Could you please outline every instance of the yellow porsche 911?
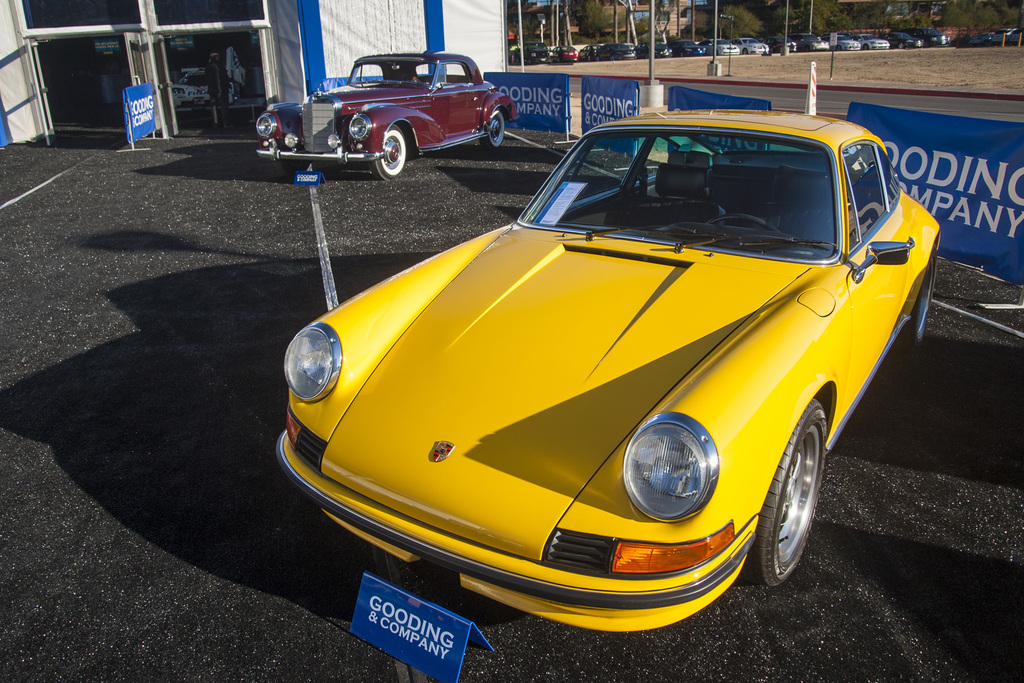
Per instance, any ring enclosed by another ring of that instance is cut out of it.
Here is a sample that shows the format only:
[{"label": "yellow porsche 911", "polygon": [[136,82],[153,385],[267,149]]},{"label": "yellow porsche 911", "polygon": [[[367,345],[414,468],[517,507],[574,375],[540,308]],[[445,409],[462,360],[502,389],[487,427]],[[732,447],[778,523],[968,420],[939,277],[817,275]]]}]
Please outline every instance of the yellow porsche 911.
[{"label": "yellow porsche 911", "polygon": [[284,365],[290,392],[287,428],[277,444],[278,460],[290,479],[345,529],[406,561],[422,558],[458,572],[465,587],[528,613],[597,630],[640,630],[673,623],[708,605],[740,575],[773,586],[791,575],[806,548],[826,457],[896,336],[911,346],[923,338],[934,279],[938,226],[930,215],[901,189],[881,141],[863,128],[838,120],[778,113],[700,112],[636,117],[599,126],[580,139],[515,223],[466,242],[358,295],[299,332],[288,348]]}]

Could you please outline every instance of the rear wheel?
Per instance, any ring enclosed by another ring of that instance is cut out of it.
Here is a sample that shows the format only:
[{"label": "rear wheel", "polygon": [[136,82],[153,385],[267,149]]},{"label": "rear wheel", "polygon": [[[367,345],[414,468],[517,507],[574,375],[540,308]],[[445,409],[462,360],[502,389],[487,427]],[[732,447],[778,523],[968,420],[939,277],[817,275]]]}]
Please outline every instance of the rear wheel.
[{"label": "rear wheel", "polygon": [[487,135],[481,139],[481,144],[486,147],[493,148],[499,148],[503,141],[505,132],[505,121],[503,113],[500,109],[495,109],[487,123],[486,128]]},{"label": "rear wheel", "polygon": [[827,425],[825,412],[817,400],[812,400],[805,409],[788,443],[770,486],[758,518],[755,540],[747,556],[743,570],[744,577],[752,582],[772,586],[779,585],[791,575],[800,560],[808,539],[814,514],[823,471]]},{"label": "rear wheel", "polygon": [[392,127],[385,132],[382,149],[383,154],[381,158],[372,163],[371,170],[378,179],[389,180],[398,176],[403,170],[407,157],[407,150],[405,138],[400,129]]}]

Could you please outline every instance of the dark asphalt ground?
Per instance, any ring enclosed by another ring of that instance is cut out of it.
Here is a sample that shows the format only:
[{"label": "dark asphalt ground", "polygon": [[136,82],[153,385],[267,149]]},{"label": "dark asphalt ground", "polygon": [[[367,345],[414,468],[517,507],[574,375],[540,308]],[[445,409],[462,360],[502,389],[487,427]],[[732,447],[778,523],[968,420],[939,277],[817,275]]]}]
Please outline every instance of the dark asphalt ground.
[{"label": "dark asphalt ground", "polygon": [[[0,675],[5,680],[82,680],[397,681],[401,673],[391,658],[347,632],[362,571],[376,569],[371,548],[331,523],[280,474],[272,449],[284,423],[286,389],[280,366],[291,335],[325,309],[307,190],[282,180],[256,154],[249,125],[220,132],[189,129],[173,140],[143,140],[143,151],[123,151],[123,131],[80,131],[60,136],[54,148],[32,143],[0,149],[0,205],[63,172],[63,176],[0,211],[0,561]],[[701,614],[657,631],[621,634],[591,632],[525,615],[463,590],[454,574],[423,563],[398,569],[402,585],[476,622],[497,650],[469,649],[461,681],[737,681],[1022,680],[1024,673],[1024,340],[937,307],[924,346],[911,356],[889,356],[830,458],[811,542],[796,576],[776,590],[737,584]],[[414,160],[395,183],[376,182],[363,170],[333,172],[318,191],[342,299],[447,247],[514,219],[559,157],[512,140],[495,154],[470,145]],[[938,300],[979,314],[981,302],[1014,301],[1020,290],[945,262],[939,271]],[[1024,332],[1024,312],[1001,312],[990,316]]]}]

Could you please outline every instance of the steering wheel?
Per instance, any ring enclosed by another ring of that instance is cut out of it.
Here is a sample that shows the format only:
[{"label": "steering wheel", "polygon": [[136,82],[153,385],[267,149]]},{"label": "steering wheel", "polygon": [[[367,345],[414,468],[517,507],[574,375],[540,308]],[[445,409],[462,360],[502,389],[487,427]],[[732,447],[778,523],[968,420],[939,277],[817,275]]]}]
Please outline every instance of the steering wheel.
[{"label": "steering wheel", "polygon": [[776,232],[781,232],[780,228],[768,222],[767,220],[757,216],[743,213],[729,213],[715,217],[706,221],[709,224],[716,225],[720,223],[724,223],[730,220],[735,220],[741,223],[747,223],[748,226],[741,225],[737,227],[748,227],[750,223],[754,226]]}]

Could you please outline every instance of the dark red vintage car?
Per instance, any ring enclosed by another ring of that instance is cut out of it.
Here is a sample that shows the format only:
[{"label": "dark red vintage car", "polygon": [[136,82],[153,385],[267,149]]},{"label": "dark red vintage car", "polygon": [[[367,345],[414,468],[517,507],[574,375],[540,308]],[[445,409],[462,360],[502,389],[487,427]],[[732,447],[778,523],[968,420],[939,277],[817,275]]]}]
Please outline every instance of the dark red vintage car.
[{"label": "dark red vintage car", "polygon": [[256,127],[260,140],[259,157],[277,161],[289,173],[314,164],[368,163],[375,176],[386,181],[401,174],[409,155],[478,140],[486,146],[499,147],[504,139],[506,121],[517,118],[515,103],[493,85],[484,81],[475,62],[466,56],[428,52],[424,54],[392,54],[358,58],[346,86],[327,92],[315,92],[303,103],[273,103],[257,120]]}]

